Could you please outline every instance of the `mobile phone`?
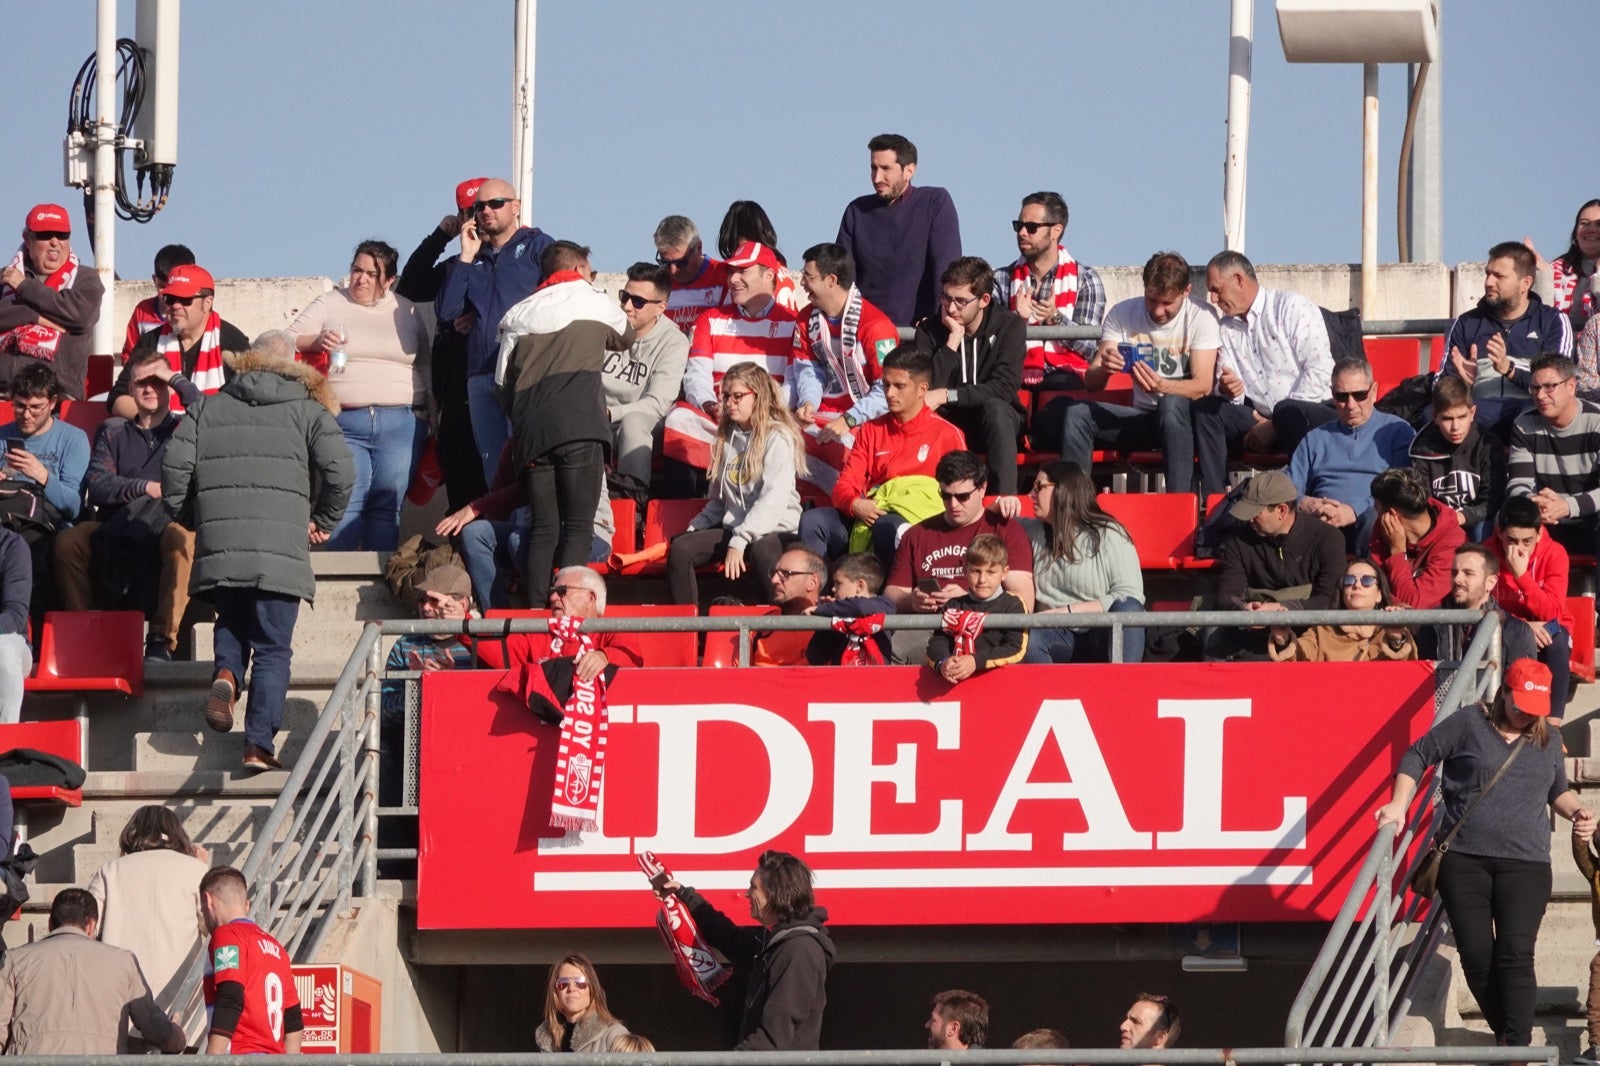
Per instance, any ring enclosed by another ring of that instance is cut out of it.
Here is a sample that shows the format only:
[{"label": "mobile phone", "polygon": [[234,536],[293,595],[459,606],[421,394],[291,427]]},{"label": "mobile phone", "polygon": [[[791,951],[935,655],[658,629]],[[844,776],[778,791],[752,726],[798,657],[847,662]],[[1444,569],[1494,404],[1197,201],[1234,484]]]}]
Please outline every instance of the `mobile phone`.
[{"label": "mobile phone", "polygon": [[929,595],[935,595],[940,591],[941,587],[940,583],[936,578],[928,577],[918,581],[915,586],[917,590]]},{"label": "mobile phone", "polygon": [[20,439],[7,439],[6,446],[6,452],[20,452],[26,450],[25,442]]}]

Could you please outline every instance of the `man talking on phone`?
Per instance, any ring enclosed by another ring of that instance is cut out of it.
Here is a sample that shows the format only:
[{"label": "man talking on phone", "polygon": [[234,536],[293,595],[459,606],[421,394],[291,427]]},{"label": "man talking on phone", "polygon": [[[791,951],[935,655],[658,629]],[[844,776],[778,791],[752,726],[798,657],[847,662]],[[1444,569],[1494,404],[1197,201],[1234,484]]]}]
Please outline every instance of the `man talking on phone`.
[{"label": "man talking on phone", "polygon": [[1165,492],[1186,493],[1193,490],[1195,450],[1191,411],[1193,403],[1211,392],[1220,339],[1217,319],[1209,309],[1191,299],[1190,264],[1177,252],[1159,252],[1149,259],[1143,269],[1144,295],[1117,303],[1104,320],[1101,337],[1085,377],[1085,389],[1101,392],[1114,372],[1127,372],[1133,379],[1133,406],[1097,401],[1070,401],[1047,405],[1035,421],[1035,441],[1059,425],[1061,457],[1090,471],[1095,448],[1112,448],[1123,451],[1157,449],[1164,452]]}]

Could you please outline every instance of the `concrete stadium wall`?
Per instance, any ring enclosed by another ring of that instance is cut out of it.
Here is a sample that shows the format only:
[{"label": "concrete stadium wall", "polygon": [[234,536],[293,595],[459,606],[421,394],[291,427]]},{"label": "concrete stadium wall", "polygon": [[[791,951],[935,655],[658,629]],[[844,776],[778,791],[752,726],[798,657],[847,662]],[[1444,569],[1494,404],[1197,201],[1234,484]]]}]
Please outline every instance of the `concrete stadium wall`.
[{"label": "concrete stadium wall", "polygon": [[[1482,294],[1482,263],[1467,263],[1452,269],[1442,264],[1390,264],[1380,267],[1377,306],[1364,314],[1367,319],[1445,319],[1473,305]],[[334,286],[333,280],[317,277],[219,279],[216,311],[251,338],[266,330],[286,327],[308,303]],[[1257,271],[1263,285],[1300,292],[1333,311],[1354,307],[1359,298],[1360,274],[1358,265],[1330,264],[1326,265],[1259,265]],[[1142,294],[1141,266],[1097,267],[1105,283],[1110,303]],[[154,294],[153,284],[146,281],[120,281],[116,288],[115,317],[120,332],[136,302]],[[620,274],[599,274],[596,281],[608,291],[619,290],[625,278]],[[1203,275],[1197,273],[1194,296],[1204,299]]]}]

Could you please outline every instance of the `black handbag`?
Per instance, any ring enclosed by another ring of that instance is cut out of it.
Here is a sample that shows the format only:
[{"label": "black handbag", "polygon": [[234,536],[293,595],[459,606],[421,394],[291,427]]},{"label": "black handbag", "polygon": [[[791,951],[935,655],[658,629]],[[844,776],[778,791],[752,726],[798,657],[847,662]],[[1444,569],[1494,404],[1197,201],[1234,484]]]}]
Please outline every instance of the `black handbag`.
[{"label": "black handbag", "polygon": [[1470,802],[1455,825],[1443,840],[1435,840],[1418,863],[1408,880],[1407,887],[1418,896],[1430,898],[1435,894],[1439,872],[1443,858],[1473,810],[1501,779],[1528,739],[1525,734],[1519,737],[1499,769],[1484,787]]}]

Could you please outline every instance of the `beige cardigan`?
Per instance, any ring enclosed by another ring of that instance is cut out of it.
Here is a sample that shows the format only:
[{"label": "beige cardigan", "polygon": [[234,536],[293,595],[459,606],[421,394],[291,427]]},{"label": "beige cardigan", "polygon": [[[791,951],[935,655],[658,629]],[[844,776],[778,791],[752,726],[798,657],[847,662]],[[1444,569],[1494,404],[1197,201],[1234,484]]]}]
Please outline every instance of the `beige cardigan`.
[{"label": "beige cardigan", "polygon": [[199,900],[199,882],[210,866],[195,857],[164,849],[132,853],[101,865],[87,887],[101,908],[99,940],[133,952],[158,1002],[170,1007],[189,966],[199,955],[206,938]]}]

